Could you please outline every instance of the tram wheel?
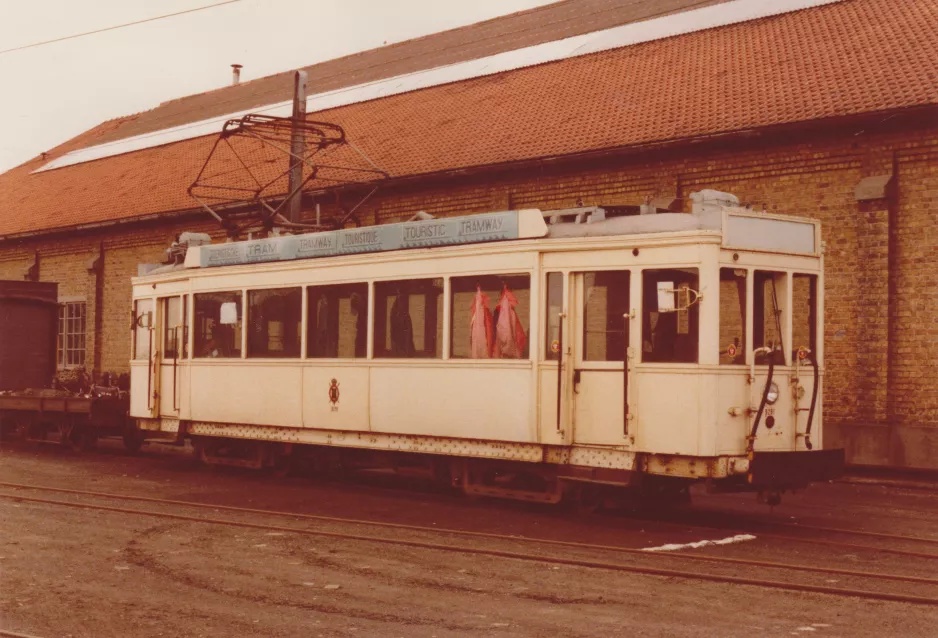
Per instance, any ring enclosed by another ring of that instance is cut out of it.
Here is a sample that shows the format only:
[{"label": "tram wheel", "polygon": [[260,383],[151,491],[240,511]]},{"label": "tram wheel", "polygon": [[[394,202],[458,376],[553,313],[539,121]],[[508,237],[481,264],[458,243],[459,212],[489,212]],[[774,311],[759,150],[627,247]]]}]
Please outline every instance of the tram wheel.
[{"label": "tram wheel", "polygon": [[82,427],[76,427],[72,429],[69,439],[69,444],[72,450],[76,452],[87,452],[93,449],[97,442],[97,435],[93,430]]},{"label": "tram wheel", "polygon": [[126,451],[131,454],[138,454],[145,440],[145,436],[138,430],[134,429],[132,430],[126,430],[122,436],[123,445]]}]

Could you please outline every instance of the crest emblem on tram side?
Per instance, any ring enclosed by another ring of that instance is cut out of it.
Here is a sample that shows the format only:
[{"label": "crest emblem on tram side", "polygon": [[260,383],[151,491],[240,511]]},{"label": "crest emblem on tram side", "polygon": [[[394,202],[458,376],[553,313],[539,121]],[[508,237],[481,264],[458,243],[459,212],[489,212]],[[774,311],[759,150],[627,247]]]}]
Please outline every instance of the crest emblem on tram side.
[{"label": "crest emblem on tram side", "polygon": [[338,409],[337,406],[340,396],[339,383],[336,378],[331,379],[331,380],[328,392],[328,396],[329,400],[332,405],[332,410],[334,411]]}]

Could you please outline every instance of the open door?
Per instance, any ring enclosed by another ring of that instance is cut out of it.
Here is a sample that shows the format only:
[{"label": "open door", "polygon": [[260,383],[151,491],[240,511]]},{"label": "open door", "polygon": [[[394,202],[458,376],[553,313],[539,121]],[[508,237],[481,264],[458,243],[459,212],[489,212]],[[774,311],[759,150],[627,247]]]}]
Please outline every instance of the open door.
[{"label": "open door", "polygon": [[133,343],[133,359],[131,363],[131,416],[139,418],[155,418],[158,414],[158,385],[159,381],[156,339],[156,316],[154,300],[147,298],[135,300],[132,319]]},{"label": "open door", "polygon": [[631,306],[631,272],[626,269],[576,273],[574,277],[574,294],[575,330],[572,336],[573,356],[572,400],[573,404],[574,443],[585,444],[622,445],[628,441],[630,418],[629,390],[630,380],[629,360],[632,313]]}]

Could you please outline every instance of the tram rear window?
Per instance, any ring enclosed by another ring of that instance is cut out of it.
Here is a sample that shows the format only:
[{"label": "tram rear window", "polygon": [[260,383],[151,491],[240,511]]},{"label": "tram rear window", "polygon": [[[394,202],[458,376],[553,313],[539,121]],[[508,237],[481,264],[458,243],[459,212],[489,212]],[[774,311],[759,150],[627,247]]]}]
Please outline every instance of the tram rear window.
[{"label": "tram rear window", "polygon": [[368,305],[368,284],[363,283],[336,285],[314,286],[308,287],[308,318],[307,355],[312,358],[365,358],[367,353]]},{"label": "tram rear window", "polygon": [[746,317],[747,273],[746,269],[720,268],[720,279],[719,300],[720,304],[719,345],[720,349],[719,358],[720,364],[746,364]]},{"label": "tram rear window", "polygon": [[285,358],[298,358],[300,354],[302,315],[302,288],[281,288],[279,289],[255,290],[248,291],[248,357]]},{"label": "tram rear window", "polygon": [[452,358],[466,358],[479,359],[492,358],[515,359],[528,358],[528,334],[530,310],[530,275],[483,275],[467,277],[455,277],[451,279],[452,311],[451,354]]},{"label": "tram rear window", "polygon": [[443,334],[443,278],[404,280],[375,283],[374,354],[375,358],[441,358]]},{"label": "tram rear window", "polygon": [[137,360],[148,360],[150,356],[151,337],[152,339],[151,331],[153,327],[153,301],[150,299],[142,299],[135,302],[134,317],[134,358]]},{"label": "tram rear window", "polygon": [[171,297],[163,299],[164,346],[163,355],[164,359],[187,358],[188,354],[188,348],[187,297]]},{"label": "tram rear window", "polygon": [[695,267],[694,268],[643,270],[643,330],[642,361],[647,362],[669,362],[694,363],[698,362],[699,314],[699,304],[694,301],[699,290],[698,271]]},{"label": "tram rear window", "polygon": [[235,358],[241,356],[241,342],[243,323],[242,292],[214,292],[194,295],[195,330],[194,356],[204,358]]},{"label": "tram rear window", "polygon": [[800,348],[806,348],[816,354],[817,340],[817,276],[797,273],[792,277],[792,358],[797,357]]}]

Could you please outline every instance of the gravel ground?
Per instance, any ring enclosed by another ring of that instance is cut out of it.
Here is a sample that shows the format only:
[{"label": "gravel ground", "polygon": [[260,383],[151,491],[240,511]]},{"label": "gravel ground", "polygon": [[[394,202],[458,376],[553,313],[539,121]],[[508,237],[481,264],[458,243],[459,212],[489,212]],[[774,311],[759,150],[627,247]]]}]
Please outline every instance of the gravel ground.
[{"label": "gravel ground", "polygon": [[[0,503],[0,628],[41,637],[260,636],[660,636],[932,636],[938,623],[938,608],[560,565],[426,549],[63,507],[1,498]],[[732,533],[685,522],[688,518],[751,530],[756,540],[681,552],[938,577],[938,561],[759,537],[757,528],[771,522],[858,529],[938,540],[938,491],[866,484],[821,484],[769,511],[750,495],[698,496],[692,508],[653,519],[627,512],[576,518],[555,508],[495,501],[473,502],[381,476],[342,482],[275,478],[258,473],[200,468],[182,454],[152,451],[131,458],[109,448],[80,456],[54,447],[17,444],[0,449],[0,481],[128,494],[332,516],[501,533],[638,548],[723,538]],[[627,557],[526,542],[496,541],[259,515],[176,507],[159,511],[258,523],[588,559],[630,562]],[[938,598],[938,588],[787,573],[788,580],[860,589],[876,588]],[[810,536],[938,554],[938,546],[814,532]],[[775,577],[760,570],[704,565],[693,567],[750,578]],[[148,504],[82,497],[81,502],[138,509],[156,509]],[[21,491],[23,495],[65,501],[78,498],[60,494]],[[665,559],[660,567],[686,570],[690,563]]]}]

